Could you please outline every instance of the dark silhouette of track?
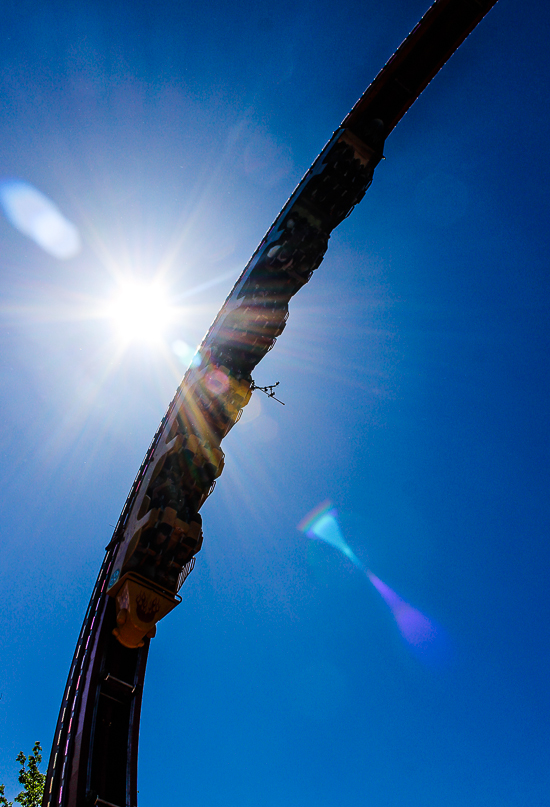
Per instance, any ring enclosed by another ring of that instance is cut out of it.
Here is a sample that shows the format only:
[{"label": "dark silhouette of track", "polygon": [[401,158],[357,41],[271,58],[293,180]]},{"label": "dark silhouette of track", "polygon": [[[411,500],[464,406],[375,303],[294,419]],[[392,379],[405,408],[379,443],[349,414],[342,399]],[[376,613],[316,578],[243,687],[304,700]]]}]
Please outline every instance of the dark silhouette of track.
[{"label": "dark silhouette of track", "polygon": [[288,316],[288,301],[310,278],[324,256],[331,232],[364,196],[382,154],[385,139],[434,76],[497,0],[437,0],[364,93],[303,178],[254,254],[219,313],[198,352],[199,363],[188,370],[144,458],[110,542],[91,597],[72,662],[55,732],[42,807],[82,807],[94,805],[133,807],[137,804],[137,759],[140,710],[149,643],[154,631],[142,626],[142,640],[124,638],[132,608],[121,603],[120,585],[129,574],[177,604],[176,591],[194,565],[194,555],[200,548],[200,518],[196,514],[213,488],[213,481],[224,465],[219,443],[237,421],[253,387],[251,372],[282,332]]}]

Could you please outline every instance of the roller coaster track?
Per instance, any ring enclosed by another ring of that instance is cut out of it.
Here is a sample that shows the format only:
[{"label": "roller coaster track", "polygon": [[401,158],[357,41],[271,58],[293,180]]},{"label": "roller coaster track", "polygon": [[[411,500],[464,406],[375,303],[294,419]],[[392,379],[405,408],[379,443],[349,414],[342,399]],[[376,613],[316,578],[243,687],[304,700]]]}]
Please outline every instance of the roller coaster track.
[{"label": "roller coaster track", "polygon": [[[307,282],[323,258],[331,232],[363,197],[382,154],[384,141],[425,87],[497,0],[436,0],[358,101],[303,178],[259,246],[223,306],[197,352],[198,360],[187,372],[145,455],[109,544],[86,613],[70,669],[54,737],[42,807],[135,807],[137,803],[137,755],[141,700],[149,643],[155,629],[143,633],[143,640],[125,647],[115,634],[125,618],[117,593],[125,571],[140,557],[138,571],[153,581],[157,568],[166,572],[160,583],[150,583],[158,591],[176,591],[194,565],[194,555],[200,548],[200,518],[195,515],[195,532],[175,516],[172,503],[153,510],[150,499],[158,469],[167,463],[166,458],[185,453],[195,476],[181,483],[188,512],[200,509],[224,463],[219,444],[248,401],[252,387],[251,372],[285,327],[289,299]],[[173,525],[184,524],[179,530],[188,552],[183,560],[163,549],[156,553],[142,537],[154,521],[167,536]],[[158,558],[152,571],[146,572],[148,553]],[[177,587],[169,582],[172,568],[177,570]],[[172,592],[172,608],[178,601]]]}]

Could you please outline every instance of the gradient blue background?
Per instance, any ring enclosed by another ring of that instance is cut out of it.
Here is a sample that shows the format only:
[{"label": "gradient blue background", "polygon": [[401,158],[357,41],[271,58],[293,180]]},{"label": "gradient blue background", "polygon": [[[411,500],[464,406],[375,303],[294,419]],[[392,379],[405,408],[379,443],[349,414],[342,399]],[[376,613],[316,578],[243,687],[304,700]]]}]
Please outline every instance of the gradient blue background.
[{"label": "gradient blue background", "polygon": [[[434,807],[535,807],[549,803],[548,393],[549,5],[501,0],[406,115],[386,144],[386,155],[363,202],[335,233],[323,265],[293,301],[287,330],[254,374],[258,384],[279,381],[283,407],[262,397],[259,416],[239,424],[225,441],[226,469],[204,511],[205,541],[179,607],[158,628],[147,671],[140,742],[139,807],[174,805]],[[352,105],[426,9],[424,1],[251,3],[19,2],[1,9],[1,176],[26,179],[54,200],[79,229],[85,246],[79,257],[61,263],[0,219],[1,446],[0,775],[10,796],[17,792],[15,756],[40,738],[48,755],[62,692],[84,611],[103,552],[143,455],[184,369],[169,347],[176,338],[196,345],[286,198]],[[443,627],[449,646],[435,662],[418,660],[403,642],[388,609],[364,576],[331,546],[310,542],[296,527],[307,512],[328,497],[337,506],[344,537],[365,566]],[[182,314],[159,351],[133,346],[119,361],[112,327],[91,313],[112,291],[117,271],[149,279],[161,274]]]}]

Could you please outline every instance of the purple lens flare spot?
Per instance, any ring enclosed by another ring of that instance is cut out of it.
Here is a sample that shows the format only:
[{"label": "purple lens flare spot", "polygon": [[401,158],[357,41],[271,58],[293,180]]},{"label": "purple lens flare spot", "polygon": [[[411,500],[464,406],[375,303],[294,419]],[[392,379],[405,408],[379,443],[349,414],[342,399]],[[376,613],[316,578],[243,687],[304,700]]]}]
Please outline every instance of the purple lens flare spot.
[{"label": "purple lens flare spot", "polygon": [[421,647],[435,638],[437,634],[437,630],[432,622],[423,614],[400,597],[386,584],[371,572],[367,571],[368,578],[390,608],[402,635],[409,643],[417,647]]}]

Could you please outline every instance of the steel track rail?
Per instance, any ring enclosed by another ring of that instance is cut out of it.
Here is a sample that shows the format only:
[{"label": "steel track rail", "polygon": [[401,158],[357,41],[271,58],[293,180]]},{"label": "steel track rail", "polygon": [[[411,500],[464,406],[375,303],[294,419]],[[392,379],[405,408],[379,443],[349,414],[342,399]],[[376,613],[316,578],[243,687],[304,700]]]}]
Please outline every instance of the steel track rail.
[{"label": "steel track rail", "polygon": [[[198,350],[206,370],[216,354],[221,354],[230,369],[234,356],[227,346],[229,320],[253,286],[258,294],[258,278],[266,277],[265,266],[275,249],[287,248],[288,220],[298,211],[315,224],[310,228],[319,242],[308,270],[300,276],[284,267],[292,287],[286,302],[309,278],[322,259],[330,233],[364,196],[376,165],[381,158],[384,140],[445,62],[491,8],[497,0],[436,0],[358,101],[291,196],[246,267]],[[146,453],[109,544],[85,615],[67,680],[53,742],[42,805],[46,807],[137,807],[137,756],[140,709],[149,642],[134,650],[122,646],[112,635],[115,619],[115,604],[106,592],[118,549],[156,450],[167,430],[176,405],[185,405],[184,387],[193,383],[195,370],[188,371]],[[355,156],[347,162],[360,177],[357,184],[348,167],[343,175],[341,154],[344,149]],[[348,189],[344,206],[333,203],[334,187]],[[255,357],[256,364],[274,342],[274,337]]]}]

